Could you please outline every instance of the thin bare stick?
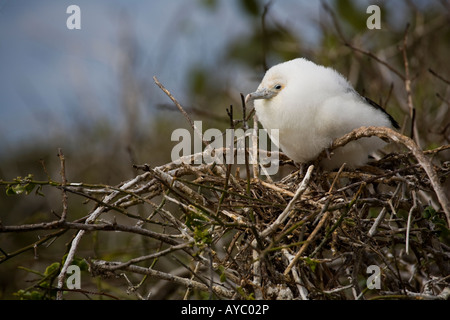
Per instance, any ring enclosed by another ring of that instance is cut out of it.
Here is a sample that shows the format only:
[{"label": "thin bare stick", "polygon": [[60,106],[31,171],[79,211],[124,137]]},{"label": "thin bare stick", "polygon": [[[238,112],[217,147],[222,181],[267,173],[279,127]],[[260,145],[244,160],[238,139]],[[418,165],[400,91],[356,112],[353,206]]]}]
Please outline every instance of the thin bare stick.
[{"label": "thin bare stick", "polygon": [[413,205],[410,209],[408,216],[407,224],[406,237],[406,253],[409,254],[409,242],[411,226],[411,221],[413,212],[417,209],[418,205],[417,206],[416,193],[413,189],[412,191],[413,201]]},{"label": "thin bare stick", "polygon": [[348,47],[354,51],[361,53],[375,60],[379,63],[386,67],[398,76],[403,80],[405,80],[405,76],[402,74],[388,63],[387,62],[382,60],[372,53],[356,47],[349,42],[345,37],[341,29],[337,19],[336,15],[329,5],[322,1],[322,5],[324,8],[330,15],[332,19],[335,28],[344,45]]},{"label": "thin bare stick", "polygon": [[[378,227],[383,220],[387,210],[386,207],[383,207],[381,211],[378,215],[370,229],[368,233],[369,238],[370,237],[372,237],[376,234],[377,230]],[[392,200],[397,197],[398,194],[401,189],[402,185],[403,184],[398,184],[398,185],[392,196],[388,202],[392,207]],[[392,211],[395,212],[395,209]]]},{"label": "thin bare stick", "polygon": [[404,81],[405,85],[405,89],[407,97],[407,103],[411,120],[411,129],[410,136],[416,143],[420,148],[420,140],[418,135],[418,131],[415,122],[416,114],[416,110],[413,103],[411,85],[411,81],[409,67],[409,63],[407,55],[407,41],[408,37],[409,23],[405,30],[403,40],[403,44],[401,48],[405,71],[405,76]]},{"label": "thin bare stick", "polygon": [[399,77],[400,79],[405,80],[405,76],[399,71],[397,70],[393,67],[387,62],[379,58],[374,54],[370,52],[356,47],[349,43],[344,44],[355,51],[363,54],[368,56],[373,59],[387,68]]},{"label": "thin bare stick", "polygon": [[261,233],[261,237],[266,237],[275,232],[280,225],[285,221],[291,212],[292,208],[295,204],[298,199],[306,190],[308,186],[314,166],[310,165],[308,168],[304,178],[301,183],[296,192],[294,196],[283,211],[274,222]]},{"label": "thin bare stick", "polygon": [[[439,181],[436,171],[435,171],[431,162],[413,140],[387,127],[363,127],[356,129],[344,136],[335,140],[331,148],[332,150],[342,146],[351,141],[366,137],[376,136],[383,139],[388,139],[395,142],[400,143],[407,147],[412,153],[428,175],[431,184],[441,205],[443,210],[446,214],[447,222],[450,228],[450,203]],[[324,157],[325,153],[323,152],[319,157]]]},{"label": "thin bare stick", "polygon": [[[298,290],[303,301],[304,300],[309,300],[308,297],[308,293],[307,289],[303,286],[302,281],[298,273],[298,269],[294,266],[291,271]],[[281,250],[283,254],[286,258],[288,262],[288,264],[290,264],[294,258],[294,256],[290,254],[288,250],[284,248],[284,249]]]},{"label": "thin bare stick", "polygon": [[67,216],[68,208],[68,197],[66,191],[64,187],[65,186],[67,185],[67,180],[65,170],[65,158],[63,153],[62,152],[61,148],[59,148],[58,151],[58,156],[60,160],[60,167],[61,165],[60,173],[62,180],[61,186],[63,187],[62,190],[62,201],[63,209],[61,217],[61,221],[65,221]]},{"label": "thin bare stick", "polygon": [[[64,279],[67,273],[68,268],[72,262],[79,244],[86,231],[87,230],[79,230],[76,236],[72,241],[71,246],[67,255],[66,260],[57,278],[57,288],[62,290],[64,283]],[[103,206],[99,206],[94,210],[90,216],[86,219],[85,224],[92,224],[100,215],[105,209]],[[135,184],[135,181],[141,179],[140,175],[129,181],[123,185],[120,189],[125,190],[129,187]],[[105,197],[103,202],[108,203],[114,199],[121,191],[115,191]],[[58,291],[56,298],[58,300],[62,300],[63,295],[63,291]]]},{"label": "thin bare stick", "polygon": [[264,181],[260,181],[260,183],[266,187],[271,189],[275,191],[290,197],[294,197],[295,195],[295,193],[294,193],[289,190],[284,189],[279,187],[275,185]]},{"label": "thin bare stick", "polygon": [[[258,154],[258,125],[256,113],[253,118],[253,126],[252,143],[252,147],[253,167],[253,177],[258,180],[259,175]],[[269,175],[266,176],[271,180]]]},{"label": "thin bare stick", "polygon": [[290,274],[289,273],[294,266],[297,261],[303,253],[307,249],[309,245],[323,226],[327,220],[330,215],[330,211],[326,211],[317,225],[313,231],[291,261],[286,269],[285,268],[284,275]]},{"label": "thin bare stick", "polygon": [[371,237],[374,235],[375,235],[377,228],[381,222],[384,218],[386,212],[386,208],[384,206],[381,211],[378,215],[370,229],[368,233],[368,236]]},{"label": "thin bare stick", "polygon": [[[271,225],[261,232],[260,238],[263,238],[267,237],[278,229],[278,228],[287,218],[291,212],[292,208],[300,196],[304,193],[307,188],[314,167],[312,164],[308,169],[306,174],[304,178],[293,197],[281,214],[278,217]],[[261,268],[260,256],[259,252],[255,249],[253,249],[253,275],[254,273],[253,283],[255,287],[255,297],[258,299],[262,299],[261,284],[262,279]],[[258,238],[255,238],[252,242],[252,247],[255,248],[257,247],[257,242]]]},{"label": "thin bare stick", "polygon": [[204,145],[208,145],[208,143],[207,142],[203,140],[203,138],[202,134],[197,127],[196,127],[194,122],[186,112],[179,102],[177,100],[171,93],[170,91],[163,86],[157,78],[155,75],[153,78],[154,81],[158,86],[173,102],[187,120],[190,124],[195,133],[196,133],[201,140]]},{"label": "thin bare stick", "polygon": [[334,27],[339,37],[340,37],[344,44],[348,44],[348,42],[344,35],[338,22],[338,19],[336,15],[330,6],[324,1],[322,1],[322,6],[328,13],[331,16]]},{"label": "thin bare stick", "polygon": [[450,81],[436,73],[435,71],[430,68],[430,69],[427,70],[434,76],[441,80],[445,83],[449,85],[450,85]]},{"label": "thin bare stick", "polygon": [[[145,275],[149,275],[156,278],[165,280],[185,286],[204,291],[209,292],[209,286],[197,281],[180,277],[174,275],[149,268],[146,268],[134,265],[127,265],[119,269],[123,270],[136,273]],[[112,262],[100,260],[91,261],[93,267],[99,270],[114,270],[116,265],[121,263],[117,262]],[[212,287],[212,291],[219,296],[227,298],[230,298],[236,293],[221,286],[213,285]]]}]

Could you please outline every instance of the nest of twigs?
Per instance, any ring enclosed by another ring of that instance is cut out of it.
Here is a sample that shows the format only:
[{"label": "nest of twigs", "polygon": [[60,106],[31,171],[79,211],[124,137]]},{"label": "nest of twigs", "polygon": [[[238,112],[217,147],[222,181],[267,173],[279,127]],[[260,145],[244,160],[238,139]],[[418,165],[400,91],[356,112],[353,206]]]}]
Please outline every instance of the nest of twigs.
[{"label": "nest of twigs", "polygon": [[[108,228],[137,233],[154,239],[160,243],[157,251],[125,261],[108,261],[90,260],[92,275],[109,275],[144,274],[167,284],[154,284],[150,298],[189,297],[195,293],[204,292],[215,298],[240,299],[338,299],[405,298],[448,299],[450,292],[450,237],[446,215],[448,211],[441,203],[446,195],[435,196],[444,189],[436,190],[436,183],[443,185],[450,172],[449,161],[437,161],[431,166],[432,178],[414,152],[390,154],[366,167],[350,171],[344,167],[334,172],[323,171],[317,166],[297,166],[286,164],[284,171],[291,172],[278,181],[252,177],[248,167],[238,168],[226,165],[189,165],[179,161],[155,168],[145,165],[136,166],[143,174],[123,184],[105,198],[97,209],[97,220],[100,213],[115,208],[126,214],[134,206],[141,205],[148,206],[147,216],[126,215],[135,222],[123,223],[134,227],[122,226],[115,222]],[[165,257],[178,262],[182,270],[160,270],[152,267],[152,261]],[[426,160],[449,148],[450,145],[426,152]],[[169,282],[172,289],[165,288]]]},{"label": "nest of twigs", "polygon": [[[337,171],[323,171],[317,163],[299,166],[282,158],[282,175],[277,179],[261,176],[258,164],[231,165],[223,164],[190,164],[179,160],[157,167],[136,164],[139,175],[115,187],[111,186],[67,182],[64,173],[64,157],[60,152],[62,183],[51,182],[45,183],[62,190],[63,214],[54,221],[14,226],[0,225],[0,232],[18,232],[44,230],[58,230],[40,239],[39,244],[59,236],[68,230],[76,230],[62,263],[58,265],[57,287],[38,287],[42,290],[56,290],[59,299],[68,290],[65,285],[68,269],[74,263],[86,259],[92,276],[101,277],[117,286],[126,285],[123,295],[134,293],[138,298],[292,299],[448,299],[450,295],[450,245],[448,188],[450,163],[443,154],[450,150],[450,145],[423,152],[408,138],[390,129],[369,127],[358,129],[335,141],[330,151],[356,139],[373,135],[393,141],[410,149],[397,153],[391,153],[365,167],[352,170],[343,166]],[[103,245],[109,254],[93,258],[79,247],[84,234],[93,232],[110,234],[109,241],[96,243],[99,251]],[[76,194],[96,203],[94,208],[80,220],[71,216],[67,200],[68,193]],[[123,253],[111,253],[107,243],[124,234],[138,243],[135,250]],[[17,192],[38,183],[25,178],[9,184],[8,190]],[[3,261],[15,255],[4,254]]]}]

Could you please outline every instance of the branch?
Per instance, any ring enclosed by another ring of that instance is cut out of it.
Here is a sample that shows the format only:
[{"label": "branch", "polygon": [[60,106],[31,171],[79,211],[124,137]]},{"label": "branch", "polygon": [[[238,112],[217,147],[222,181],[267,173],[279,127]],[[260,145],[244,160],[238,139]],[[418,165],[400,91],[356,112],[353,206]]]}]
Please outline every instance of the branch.
[{"label": "branch", "polygon": [[[450,203],[443,188],[440,183],[436,172],[430,160],[426,157],[424,153],[412,139],[397,132],[389,128],[383,127],[362,127],[357,129],[356,129],[342,137],[335,140],[332,146],[329,150],[333,150],[339,147],[341,147],[352,141],[366,137],[376,136],[382,139],[387,139],[404,145],[409,149],[423,168],[428,176],[431,184],[441,205],[443,210],[446,214],[447,222],[450,228]],[[319,156],[320,159],[326,156],[326,152],[322,152]]]},{"label": "branch", "polygon": [[[299,198],[305,191],[307,189],[308,185],[314,166],[309,166],[304,178],[301,183],[293,197],[286,207],[276,220],[260,234],[260,238],[264,238],[267,237],[277,230],[280,225],[285,221],[291,212],[292,208]],[[253,283],[256,287],[255,291],[257,298],[262,298],[262,294],[260,289],[262,277],[261,276],[261,269],[260,256],[257,250],[253,249],[253,257],[254,261],[253,265],[254,277]],[[252,247],[256,248],[257,244],[257,237],[252,242]],[[289,272],[292,266],[287,269],[289,269],[285,274]],[[294,260],[292,265],[296,262]]]},{"label": "branch", "polygon": [[[64,280],[68,269],[72,262],[76,252],[78,245],[86,231],[87,230],[79,230],[72,242],[64,264],[61,269],[59,274],[57,278],[57,286],[59,289],[63,289]],[[85,225],[93,224],[105,209],[106,208],[102,206],[100,206],[95,209],[87,219],[86,219]],[[141,181],[142,177],[148,175],[148,173],[145,173],[130,180],[118,189],[125,190],[134,185],[137,181]],[[119,190],[113,192],[104,198],[103,202],[108,203],[114,199],[120,192]],[[63,291],[58,291],[57,296],[57,300],[62,300]]]},{"label": "branch", "polygon": [[202,134],[195,125],[193,121],[181,105],[168,89],[165,88],[159,81],[155,75],[153,78],[154,81],[158,86],[174,103],[186,119],[187,119],[194,131],[198,136],[201,140],[206,147],[207,143],[202,139]]},{"label": "branch", "polygon": [[63,221],[67,218],[68,205],[67,203],[68,199],[66,191],[64,188],[67,184],[67,180],[65,172],[65,158],[62,152],[61,148],[59,148],[58,151],[58,156],[60,160],[60,164],[61,168],[60,173],[62,180],[61,186],[63,187],[62,189],[62,203],[63,209],[61,217],[62,222]]},{"label": "branch", "polygon": [[[149,275],[156,278],[169,281],[178,284],[185,286],[188,288],[192,288],[207,292],[210,290],[209,286],[194,280],[188,279],[163,272],[149,268],[146,268],[134,265],[128,265],[119,269],[123,270],[145,275]],[[116,270],[116,267],[121,263],[117,262],[111,262],[100,260],[91,260],[91,266],[98,271],[111,271]],[[234,296],[235,292],[224,288],[217,285],[213,285],[211,289],[216,294],[221,297],[227,298],[231,298]]]},{"label": "branch", "polygon": [[439,79],[448,85],[450,85],[450,81],[436,73],[435,71],[430,68],[428,70],[431,74]]},{"label": "branch", "polygon": [[301,183],[293,197],[286,207],[283,211],[274,222],[261,233],[261,237],[266,237],[270,235],[277,230],[280,225],[284,222],[291,212],[292,208],[301,195],[305,192],[308,187],[309,182],[314,166],[312,165],[308,167],[308,168],[304,178]]}]

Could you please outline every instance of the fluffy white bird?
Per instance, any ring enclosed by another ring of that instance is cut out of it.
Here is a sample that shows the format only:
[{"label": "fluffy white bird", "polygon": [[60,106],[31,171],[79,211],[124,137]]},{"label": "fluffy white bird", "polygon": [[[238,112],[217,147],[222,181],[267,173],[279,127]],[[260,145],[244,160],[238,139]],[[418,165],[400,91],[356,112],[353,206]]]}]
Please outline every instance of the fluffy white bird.
[{"label": "fluffy white bird", "polygon": [[[265,129],[279,129],[279,148],[289,157],[296,162],[303,163],[313,160],[325,149],[331,146],[334,140],[345,135],[354,129],[364,126],[378,126],[399,128],[397,122],[383,109],[374,102],[358,94],[351,85],[343,76],[333,69],[318,65],[303,58],[298,58],[274,66],[267,71],[256,92],[248,94],[246,98],[247,102],[254,101],[254,105],[258,119]],[[377,137],[371,137],[352,141],[343,147],[335,149],[329,159],[322,160],[321,165],[326,169],[333,169],[341,166],[344,162],[350,167],[357,167],[363,165],[367,162],[369,154],[384,146],[385,142]]]}]

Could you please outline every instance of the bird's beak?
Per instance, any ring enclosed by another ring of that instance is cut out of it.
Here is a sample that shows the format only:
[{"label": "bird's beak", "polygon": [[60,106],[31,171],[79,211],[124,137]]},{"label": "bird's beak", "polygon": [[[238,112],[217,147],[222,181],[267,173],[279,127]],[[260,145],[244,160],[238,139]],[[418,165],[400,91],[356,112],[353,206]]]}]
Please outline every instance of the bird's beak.
[{"label": "bird's beak", "polygon": [[261,89],[247,95],[245,99],[246,103],[259,99],[269,99],[276,95],[276,92],[273,91],[269,89],[263,88],[261,88]]}]

